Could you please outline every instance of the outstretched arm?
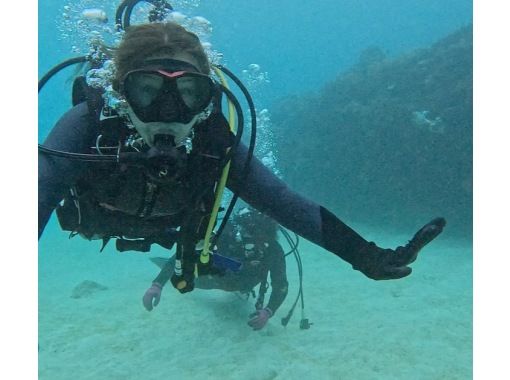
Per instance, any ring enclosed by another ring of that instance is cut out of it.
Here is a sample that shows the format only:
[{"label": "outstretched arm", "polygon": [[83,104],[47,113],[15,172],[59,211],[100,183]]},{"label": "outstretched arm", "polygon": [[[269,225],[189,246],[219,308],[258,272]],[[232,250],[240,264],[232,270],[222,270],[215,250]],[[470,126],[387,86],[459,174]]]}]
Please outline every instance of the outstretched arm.
[{"label": "outstretched arm", "polygon": [[300,195],[288,188],[286,184],[277,177],[257,159],[252,160],[249,173],[244,183],[241,183],[247,148],[240,144],[232,160],[231,173],[228,184],[229,188],[239,193],[240,197],[255,208],[275,219],[278,223],[331,252],[351,264],[353,268],[360,271],[370,278],[375,279],[394,279],[404,277],[411,273],[411,268],[407,266],[416,259],[418,252],[441,232],[447,222],[442,218],[436,218],[421,228],[406,246],[394,250],[378,248],[374,243],[368,242],[327,209]]}]

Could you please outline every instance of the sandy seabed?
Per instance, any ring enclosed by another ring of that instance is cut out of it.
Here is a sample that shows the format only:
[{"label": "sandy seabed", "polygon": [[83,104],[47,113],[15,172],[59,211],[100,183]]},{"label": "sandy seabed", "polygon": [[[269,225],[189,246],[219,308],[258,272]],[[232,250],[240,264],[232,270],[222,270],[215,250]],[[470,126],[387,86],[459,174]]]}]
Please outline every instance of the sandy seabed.
[{"label": "sandy seabed", "polygon": [[[254,299],[246,300],[236,294],[217,291],[198,290],[182,296],[170,286],[164,287],[161,303],[150,313],[142,307],[141,297],[159,270],[147,258],[169,255],[159,248],[150,254],[116,253],[112,245],[99,254],[100,243],[76,238],[68,241],[66,233],[57,231],[53,221],[39,243],[39,376],[40,380],[123,379],[244,379],[248,380],[291,379],[372,379],[429,379],[472,379],[472,246],[470,241],[452,240],[445,234],[423,250],[410,277],[401,280],[376,282],[368,279],[332,254],[305,241],[300,245],[304,271],[305,313],[313,324],[309,330],[299,330],[301,312],[299,306],[285,329],[280,322],[293,304],[298,288],[298,277],[294,259],[288,257],[289,296],[264,330],[255,333],[246,324],[248,315],[253,311]],[[396,236],[357,227],[367,238],[389,248],[404,243],[410,236]],[[73,289],[85,280],[94,281],[108,288],[80,298],[72,298]]]}]

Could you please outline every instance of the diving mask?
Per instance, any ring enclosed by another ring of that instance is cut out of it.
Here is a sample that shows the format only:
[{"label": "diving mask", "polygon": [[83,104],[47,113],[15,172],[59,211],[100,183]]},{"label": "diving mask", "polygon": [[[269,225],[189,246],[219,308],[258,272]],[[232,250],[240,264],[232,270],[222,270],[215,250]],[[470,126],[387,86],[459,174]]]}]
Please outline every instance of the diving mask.
[{"label": "diving mask", "polygon": [[144,141],[151,147],[155,145],[155,139],[162,136],[173,137],[173,145],[178,146],[182,144],[190,134],[194,125],[206,118],[215,92],[215,86],[213,81],[209,76],[200,73],[196,67],[187,62],[170,59],[153,59],[146,62],[146,67],[128,72],[121,83],[120,91],[128,105],[126,112],[131,122]]},{"label": "diving mask", "polygon": [[169,123],[175,122],[187,124],[198,114],[205,110],[213,98],[214,90],[214,84],[210,76],[194,72],[181,71],[171,72],[163,70],[148,70],[142,69],[128,72],[122,84],[121,91],[137,118],[144,123],[158,122]]}]

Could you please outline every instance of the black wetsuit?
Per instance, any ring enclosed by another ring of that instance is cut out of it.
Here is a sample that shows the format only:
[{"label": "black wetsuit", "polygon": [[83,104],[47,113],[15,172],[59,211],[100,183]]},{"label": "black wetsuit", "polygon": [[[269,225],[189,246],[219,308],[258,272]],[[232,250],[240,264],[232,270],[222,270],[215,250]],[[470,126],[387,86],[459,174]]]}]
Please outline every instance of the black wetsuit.
[{"label": "black wetsuit", "polygon": [[[331,251],[348,262],[353,263],[359,250],[368,243],[326,209],[290,190],[285,183],[276,176],[256,158],[252,160],[249,173],[244,183],[240,182],[247,153],[247,147],[240,144],[233,156],[227,186],[231,190],[239,193],[240,198],[255,208],[271,217],[281,225],[311,241]],[[97,173],[101,173],[103,184],[107,185],[111,182],[122,181],[121,185],[112,186],[105,196],[111,196],[113,204],[106,200],[104,206],[118,216],[117,220],[120,224],[124,218],[150,222],[152,216],[166,217],[165,224],[158,222],[155,226],[163,231],[169,227],[178,226],[180,222],[174,211],[185,206],[186,192],[180,193],[183,198],[179,200],[172,188],[159,187],[152,204],[151,215],[146,215],[142,218],[138,215],[140,200],[144,195],[140,188],[144,182],[137,180],[137,174],[122,176],[122,164],[101,164],[71,160],[39,153],[39,237],[51,214],[73,185],[86,182],[90,179],[98,180]],[[74,107],[63,116],[52,130],[43,145],[47,147],[63,151],[81,153],[91,153],[91,147],[95,146],[97,137],[99,133],[96,113],[90,112],[85,102]],[[91,189],[98,184],[90,183]]]}]

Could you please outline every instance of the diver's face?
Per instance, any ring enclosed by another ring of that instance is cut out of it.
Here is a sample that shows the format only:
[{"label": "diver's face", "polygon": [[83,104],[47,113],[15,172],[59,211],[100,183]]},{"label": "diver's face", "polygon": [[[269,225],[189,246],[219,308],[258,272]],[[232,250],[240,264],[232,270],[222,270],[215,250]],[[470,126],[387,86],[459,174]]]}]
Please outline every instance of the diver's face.
[{"label": "diver's face", "polygon": [[122,92],[130,106],[128,113],[133,124],[143,138],[151,147],[154,143],[154,135],[172,135],[176,144],[189,134],[192,126],[197,122],[199,115],[204,114],[212,99],[214,91],[214,84],[210,77],[201,73],[197,67],[198,61],[185,52],[171,55],[166,54],[149,56],[146,60],[146,64],[138,70],[134,70],[126,74],[122,83]]}]

